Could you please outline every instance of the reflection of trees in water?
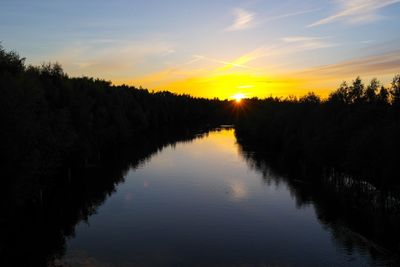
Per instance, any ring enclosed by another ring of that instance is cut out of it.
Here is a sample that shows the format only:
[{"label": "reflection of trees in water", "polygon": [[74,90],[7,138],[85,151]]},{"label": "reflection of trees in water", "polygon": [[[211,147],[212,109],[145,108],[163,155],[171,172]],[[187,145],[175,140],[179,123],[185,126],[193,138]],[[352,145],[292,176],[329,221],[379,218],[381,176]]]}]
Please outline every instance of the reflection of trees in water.
[{"label": "reflection of trees in water", "polygon": [[400,195],[396,192],[380,190],[367,182],[336,173],[332,171],[325,174],[320,174],[319,179],[315,179],[315,174],[308,176],[295,169],[277,164],[270,160],[263,154],[255,152],[249,152],[253,150],[239,140],[239,147],[240,153],[251,168],[261,173],[264,180],[267,184],[278,184],[285,183],[295,200],[298,208],[307,205],[313,205],[318,219],[331,234],[333,242],[340,248],[345,250],[350,255],[357,251],[361,254],[369,254],[375,263],[381,263],[389,265],[399,264],[400,242]]},{"label": "reflection of trees in water", "polygon": [[[87,220],[108,197],[115,192],[116,185],[124,181],[124,177],[129,169],[137,167],[166,146],[173,145],[179,141],[190,142],[201,135],[195,135],[194,130],[185,130],[174,133],[158,133],[137,139],[128,146],[111,152],[100,162],[89,168],[72,168],[72,171],[64,171],[57,176],[44,179],[37,178],[36,181],[40,181],[41,189],[46,188],[41,194],[37,194],[35,184],[22,184],[32,179],[19,179],[20,184],[14,184],[14,188],[21,188],[22,192],[14,192],[14,194],[3,195],[0,205],[2,212],[0,223],[0,266],[41,266],[52,265],[56,259],[61,257],[65,252],[66,239],[74,236],[75,227],[79,222]],[[15,195],[26,197],[16,199]]]}]

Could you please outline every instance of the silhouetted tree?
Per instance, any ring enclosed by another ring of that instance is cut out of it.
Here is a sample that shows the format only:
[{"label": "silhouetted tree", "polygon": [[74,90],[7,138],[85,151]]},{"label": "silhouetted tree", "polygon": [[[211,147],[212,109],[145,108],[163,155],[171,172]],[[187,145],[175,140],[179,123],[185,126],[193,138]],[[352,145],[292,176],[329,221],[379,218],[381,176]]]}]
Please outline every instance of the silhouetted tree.
[{"label": "silhouetted tree", "polygon": [[393,79],[391,85],[391,92],[393,99],[393,103],[396,105],[400,105],[400,75],[396,75]]},{"label": "silhouetted tree", "polygon": [[24,67],[25,58],[21,58],[15,51],[8,52],[4,50],[0,42],[0,72],[3,73],[7,72],[12,73],[16,73],[20,72],[24,70],[25,66]]},{"label": "silhouetted tree", "polygon": [[365,89],[361,79],[360,77],[357,77],[353,82],[349,89],[349,95],[350,101],[354,103],[358,103],[362,101],[365,94],[364,89]]},{"label": "silhouetted tree", "polygon": [[313,92],[309,92],[308,94],[300,98],[299,101],[301,103],[316,104],[320,104],[321,100],[321,98]]},{"label": "silhouetted tree", "polygon": [[377,92],[380,85],[379,81],[375,78],[373,78],[365,91],[365,100],[368,102],[372,103],[376,102],[377,98]]},{"label": "silhouetted tree", "polygon": [[390,94],[388,89],[387,89],[383,86],[382,85],[379,91],[379,94],[377,96],[378,101],[382,104],[387,104],[389,102],[389,98]]},{"label": "silhouetted tree", "polygon": [[351,103],[351,99],[349,91],[350,90],[348,85],[347,82],[344,81],[336,91],[332,92],[329,96],[329,101],[331,102],[347,104]]}]

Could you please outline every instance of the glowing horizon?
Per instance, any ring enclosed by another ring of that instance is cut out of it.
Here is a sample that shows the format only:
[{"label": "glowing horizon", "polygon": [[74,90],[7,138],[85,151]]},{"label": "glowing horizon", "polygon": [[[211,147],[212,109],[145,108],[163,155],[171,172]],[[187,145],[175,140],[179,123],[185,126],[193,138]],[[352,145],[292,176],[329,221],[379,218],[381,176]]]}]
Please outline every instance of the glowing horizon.
[{"label": "glowing horizon", "polygon": [[90,2],[72,1],[55,1],[46,0],[33,4],[29,1],[20,0],[4,4],[0,13],[0,30],[2,34],[2,45],[7,49],[14,49],[27,59],[29,64],[37,65],[45,61],[59,62],[70,76],[89,76],[112,81],[116,85],[125,84],[157,91],[168,90],[175,93],[188,94],[198,97],[229,99],[240,93],[248,97],[285,97],[290,95],[299,96],[311,91],[325,97],[344,80],[350,81],[359,75],[366,83],[375,76],[384,84],[388,84],[393,76],[400,72],[400,41],[398,37],[400,0],[341,0],[267,1],[202,1],[187,3],[177,0],[167,1],[112,1],[96,1],[96,5]]}]

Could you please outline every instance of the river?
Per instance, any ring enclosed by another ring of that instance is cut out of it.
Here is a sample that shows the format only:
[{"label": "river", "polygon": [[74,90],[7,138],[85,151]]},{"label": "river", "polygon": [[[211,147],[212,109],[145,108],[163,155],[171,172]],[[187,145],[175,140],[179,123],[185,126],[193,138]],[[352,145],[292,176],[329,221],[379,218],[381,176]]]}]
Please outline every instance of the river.
[{"label": "river", "polygon": [[[68,266],[376,266],[384,264],[376,258],[371,258],[371,249],[367,242],[353,240],[360,236],[345,227],[339,232],[324,221],[318,213],[315,202],[301,200],[293,188],[287,181],[266,167],[261,171],[249,159],[250,152],[245,152],[237,143],[233,129],[220,129],[198,135],[193,139],[168,145],[135,166],[127,170],[122,181],[118,183],[91,215],[76,226],[74,234],[67,238],[65,255],[59,263]],[[299,186],[308,187],[300,182]]]}]

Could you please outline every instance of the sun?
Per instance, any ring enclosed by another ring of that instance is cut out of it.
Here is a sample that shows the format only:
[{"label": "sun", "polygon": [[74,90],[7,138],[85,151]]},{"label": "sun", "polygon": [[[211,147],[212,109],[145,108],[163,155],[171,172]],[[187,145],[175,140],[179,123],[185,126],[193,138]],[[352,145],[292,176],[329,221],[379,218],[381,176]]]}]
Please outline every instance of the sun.
[{"label": "sun", "polygon": [[237,102],[235,103],[240,103],[242,100],[243,99],[245,98],[245,95],[241,93],[239,93],[232,96],[232,98]]}]

